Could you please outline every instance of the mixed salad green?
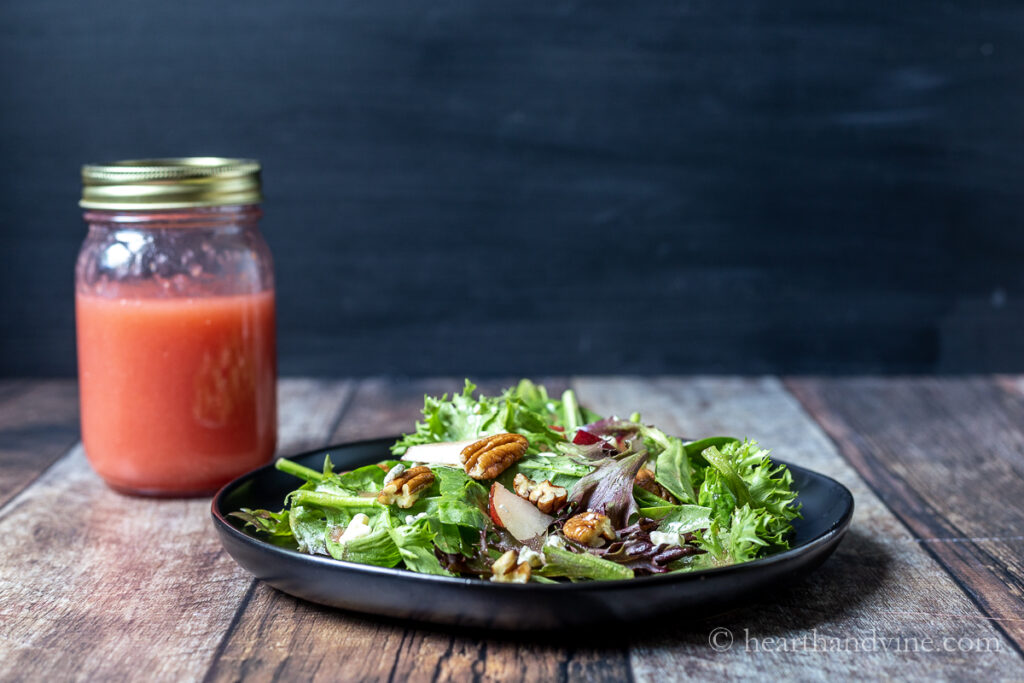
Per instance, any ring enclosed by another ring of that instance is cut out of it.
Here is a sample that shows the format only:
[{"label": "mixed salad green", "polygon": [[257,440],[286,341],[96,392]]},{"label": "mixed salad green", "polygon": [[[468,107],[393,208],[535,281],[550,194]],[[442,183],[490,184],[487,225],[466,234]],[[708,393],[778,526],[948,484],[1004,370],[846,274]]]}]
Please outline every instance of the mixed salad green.
[{"label": "mixed salad green", "polygon": [[[532,582],[627,579],[636,576],[696,570],[744,562],[784,548],[798,510],[791,474],[755,442],[720,436],[685,442],[643,422],[637,413],[625,419],[602,417],[581,406],[570,389],[557,398],[527,379],[496,397],[475,396],[475,386],[467,380],[461,395],[424,398],[423,419],[391,448],[394,458],[346,472],[334,472],[329,456],[320,472],[281,458],[276,467],[305,481],[288,495],[281,511],[243,509],[233,514],[271,542],[343,560],[438,575],[475,576],[495,581]],[[466,460],[471,446],[494,463],[486,478]]]}]

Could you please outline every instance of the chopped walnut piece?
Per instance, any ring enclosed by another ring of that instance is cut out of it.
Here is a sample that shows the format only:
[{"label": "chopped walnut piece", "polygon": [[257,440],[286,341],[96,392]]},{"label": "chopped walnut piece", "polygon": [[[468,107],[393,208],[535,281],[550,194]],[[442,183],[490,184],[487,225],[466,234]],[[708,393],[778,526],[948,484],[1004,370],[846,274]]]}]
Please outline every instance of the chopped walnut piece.
[{"label": "chopped walnut piece", "polygon": [[461,451],[461,456],[467,475],[476,480],[493,479],[497,477],[510,466],[522,458],[529,446],[528,440],[519,434],[503,433],[481,439],[466,447]]},{"label": "chopped walnut piece", "polygon": [[548,479],[538,483],[519,473],[514,477],[513,486],[517,495],[530,501],[542,512],[550,514],[560,509],[565,505],[568,493],[565,488],[553,485]]},{"label": "chopped walnut piece", "polygon": [[526,583],[530,580],[531,574],[531,569],[529,564],[525,562],[518,563],[518,552],[515,550],[509,550],[496,560],[494,562],[491,567],[492,575],[490,580],[494,582],[517,583]]},{"label": "chopped walnut piece", "polygon": [[588,511],[569,518],[563,528],[563,532],[566,537],[581,544],[593,547],[600,547],[608,540],[614,540],[616,536],[610,520],[606,515],[592,511]]},{"label": "chopped walnut piece", "polygon": [[377,501],[386,505],[396,503],[399,508],[406,509],[412,506],[418,498],[421,492],[432,484],[435,478],[434,474],[426,466],[418,466],[405,470],[403,465],[396,465],[393,470],[402,467],[397,476],[388,479],[391,473],[384,479],[388,482],[377,496]]},{"label": "chopped walnut piece", "polygon": [[656,481],[654,472],[646,468],[641,468],[638,472],[634,481],[635,485],[667,501],[674,503],[678,502],[675,496]]}]

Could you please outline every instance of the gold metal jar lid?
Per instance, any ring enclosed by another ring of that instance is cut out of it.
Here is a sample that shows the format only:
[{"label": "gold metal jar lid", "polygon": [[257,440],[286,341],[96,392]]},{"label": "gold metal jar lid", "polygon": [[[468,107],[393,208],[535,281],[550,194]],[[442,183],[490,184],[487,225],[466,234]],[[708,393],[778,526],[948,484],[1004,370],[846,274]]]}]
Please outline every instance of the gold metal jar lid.
[{"label": "gold metal jar lid", "polygon": [[152,159],[119,161],[106,164],[90,164],[82,167],[83,192],[80,206],[89,209],[126,210],[137,209],[171,209],[231,205],[256,204],[262,202],[260,171],[260,163],[254,160],[213,157],[188,157],[183,158]]}]

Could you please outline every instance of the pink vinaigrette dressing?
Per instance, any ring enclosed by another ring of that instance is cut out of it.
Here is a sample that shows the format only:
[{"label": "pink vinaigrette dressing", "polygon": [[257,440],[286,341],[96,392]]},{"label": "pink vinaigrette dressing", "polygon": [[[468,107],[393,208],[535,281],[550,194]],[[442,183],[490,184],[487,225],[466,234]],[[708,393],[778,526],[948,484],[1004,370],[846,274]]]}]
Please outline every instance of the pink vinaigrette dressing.
[{"label": "pink vinaigrette dressing", "polygon": [[112,487],[126,493],[162,496],[208,495],[232,479],[271,460],[276,446],[277,420],[275,309],[274,283],[271,254],[259,230],[261,193],[259,164],[252,160],[199,157],[115,162],[83,167],[83,205],[89,230],[78,257],[75,292],[82,438],[87,458],[97,473]]},{"label": "pink vinaigrette dressing", "polygon": [[276,445],[276,365],[274,293],[262,292],[257,294],[173,299],[133,298],[107,298],[78,293],[76,300],[83,446],[93,467],[113,488],[147,493],[194,493],[214,491],[233,477],[270,461]]}]

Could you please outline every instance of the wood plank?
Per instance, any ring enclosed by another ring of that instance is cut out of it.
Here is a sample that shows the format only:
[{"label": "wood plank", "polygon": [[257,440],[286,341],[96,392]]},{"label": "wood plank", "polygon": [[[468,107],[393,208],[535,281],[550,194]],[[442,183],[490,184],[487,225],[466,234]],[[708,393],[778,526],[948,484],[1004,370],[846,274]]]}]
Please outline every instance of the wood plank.
[{"label": "wood plank", "polygon": [[[574,642],[571,637],[549,638],[509,638],[415,626],[324,608],[298,600],[261,585],[255,592],[230,639],[210,673],[210,680],[411,680],[415,681],[483,679],[518,680],[588,679],[595,680],[623,680],[629,677],[625,648],[601,649]],[[393,381],[372,379],[360,383],[350,410],[345,415],[334,437],[338,441],[384,436],[410,430],[422,406],[423,393],[436,394],[461,389],[462,380]],[[481,384],[481,390],[492,394],[510,381],[493,380]],[[562,391],[565,380],[545,379],[548,389]]]},{"label": "wood plank", "polygon": [[[833,557],[812,575],[746,607],[713,617],[683,615],[680,625],[634,642],[631,651],[631,666],[638,680],[660,681],[694,677],[762,678],[767,672],[780,679],[817,680],[859,678],[927,679],[957,677],[967,667],[980,678],[1010,678],[1022,675],[1021,660],[1012,643],[974,604],[838,453],[826,435],[776,379],[669,378],[656,381],[625,379],[581,379],[576,382],[581,400],[600,412],[625,414],[640,409],[645,419],[691,437],[722,433],[755,437],[780,457],[835,477],[853,491],[857,507],[851,530]],[[941,647],[945,638],[963,639],[987,651],[944,651],[921,652],[922,642]],[[709,647],[709,635],[714,628],[729,628],[736,640],[730,650],[720,653]],[[754,652],[764,638],[780,638],[790,649]],[[892,652],[893,637],[906,648],[918,647],[918,651]],[[839,638],[841,644],[834,649],[824,638]],[[869,643],[875,651],[851,651]]]},{"label": "wood plank", "polygon": [[0,382],[0,508],[71,448],[79,437],[77,384],[69,380],[50,380],[34,381],[23,380]]},{"label": "wood plank", "polygon": [[835,441],[847,459],[938,561],[948,569],[981,608],[1020,648],[1024,650],[1024,511],[1019,504],[1024,498],[1024,399],[1020,393],[1006,391],[1007,383],[978,378],[925,378],[903,379],[845,378],[841,379],[793,379],[787,384]]},{"label": "wood plank", "polygon": [[[108,489],[88,466],[79,446],[0,510],[0,536],[9,550],[0,555],[0,655],[5,677],[66,680],[148,679],[172,681],[202,677],[254,581],[223,552],[209,521],[209,499],[157,500],[122,496]],[[280,444],[284,452],[325,440],[352,390],[348,383],[301,381],[281,383]]]}]

